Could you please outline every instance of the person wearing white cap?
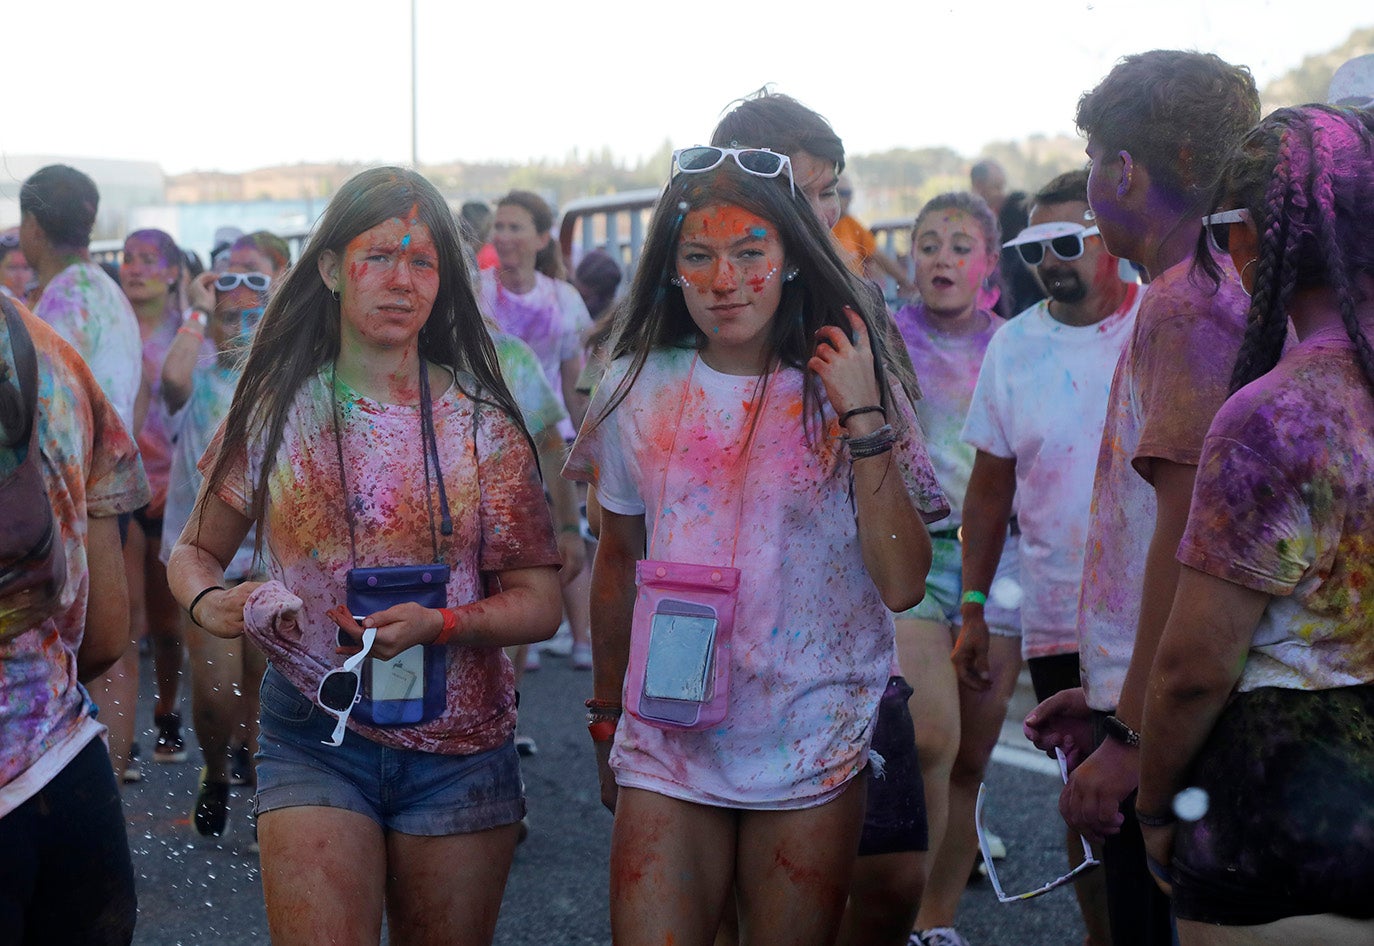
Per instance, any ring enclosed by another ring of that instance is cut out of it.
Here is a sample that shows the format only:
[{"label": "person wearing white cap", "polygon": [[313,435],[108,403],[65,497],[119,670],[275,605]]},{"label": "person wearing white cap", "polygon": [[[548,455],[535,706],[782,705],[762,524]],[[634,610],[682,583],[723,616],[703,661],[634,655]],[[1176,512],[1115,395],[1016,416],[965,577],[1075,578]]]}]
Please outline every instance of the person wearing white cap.
[{"label": "person wearing white cap", "polygon": [[1348,106],[1363,109],[1374,109],[1374,52],[1350,59],[1335,70],[1328,90],[1327,103],[1340,106]]}]

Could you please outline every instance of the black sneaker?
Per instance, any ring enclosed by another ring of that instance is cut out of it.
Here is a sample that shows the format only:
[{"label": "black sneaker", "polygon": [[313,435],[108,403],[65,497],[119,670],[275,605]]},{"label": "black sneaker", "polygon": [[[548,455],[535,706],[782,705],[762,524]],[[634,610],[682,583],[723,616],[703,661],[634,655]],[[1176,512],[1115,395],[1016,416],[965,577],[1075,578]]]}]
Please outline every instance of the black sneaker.
[{"label": "black sneaker", "polygon": [[228,782],[213,782],[208,780],[208,768],[203,768],[200,775],[199,786],[192,820],[197,833],[205,837],[222,837],[227,826],[229,787]]},{"label": "black sneaker", "polygon": [[158,732],[154,755],[155,761],[162,763],[180,763],[186,760],[185,744],[180,732],[181,718],[177,712],[154,716]]},{"label": "black sneaker", "polygon": [[141,782],[143,777],[140,748],[136,741],[131,744],[128,758],[121,776],[122,781],[129,784]]},{"label": "black sneaker", "polygon": [[234,786],[250,786],[255,784],[255,770],[252,757],[246,745],[240,745],[231,753],[229,783]]}]

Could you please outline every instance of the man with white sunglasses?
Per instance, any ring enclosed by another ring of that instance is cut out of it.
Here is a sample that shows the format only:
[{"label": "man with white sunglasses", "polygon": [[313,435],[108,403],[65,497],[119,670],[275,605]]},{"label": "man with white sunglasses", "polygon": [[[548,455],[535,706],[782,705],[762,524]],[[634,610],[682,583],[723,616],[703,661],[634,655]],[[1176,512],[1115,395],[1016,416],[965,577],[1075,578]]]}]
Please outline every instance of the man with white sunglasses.
[{"label": "man with white sunglasses", "polygon": [[[987,346],[962,436],[977,449],[963,509],[963,621],[953,660],[962,686],[976,692],[1004,686],[990,676],[988,624],[981,619],[984,602],[1012,593],[993,584],[1014,503],[1020,531],[1022,657],[1026,660],[1038,700],[1079,685],[1077,610],[1091,494],[1113,372],[1134,323],[1140,286],[1120,281],[1117,258],[1107,250],[1092,223],[1087,197],[1087,171],[1077,171],[1057,176],[1035,195],[1028,227],[1004,245],[1017,250],[1049,295],[1000,328]],[[1076,886],[1091,944],[1109,941],[1101,875],[1092,874]],[[1067,842],[1070,861],[1083,860],[1083,842],[1071,830]]]}]

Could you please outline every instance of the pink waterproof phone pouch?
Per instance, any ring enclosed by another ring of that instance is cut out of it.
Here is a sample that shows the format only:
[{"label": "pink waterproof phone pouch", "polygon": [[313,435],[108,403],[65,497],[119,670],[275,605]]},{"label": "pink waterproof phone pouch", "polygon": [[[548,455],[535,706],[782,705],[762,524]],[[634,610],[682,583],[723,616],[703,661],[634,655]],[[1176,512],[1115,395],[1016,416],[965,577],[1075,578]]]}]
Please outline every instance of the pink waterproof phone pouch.
[{"label": "pink waterproof phone pouch", "polygon": [[696,730],[711,727],[725,718],[728,708],[731,640],[741,571],[733,567],[698,565],[648,559],[637,562],[637,594],[634,610],[625,691],[628,710],[638,718],[658,728]]}]

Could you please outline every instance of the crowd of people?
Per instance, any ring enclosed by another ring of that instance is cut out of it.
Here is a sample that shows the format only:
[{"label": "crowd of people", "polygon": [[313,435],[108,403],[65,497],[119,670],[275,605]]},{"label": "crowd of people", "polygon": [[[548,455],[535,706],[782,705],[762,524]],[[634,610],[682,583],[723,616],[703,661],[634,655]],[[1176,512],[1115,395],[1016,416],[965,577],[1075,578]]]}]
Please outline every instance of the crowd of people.
[{"label": "crowd of people", "polygon": [[[89,176],[58,164],[22,184],[20,228],[0,236],[0,942],[131,943],[138,901],[119,788],[148,762],[185,762],[183,667],[201,768],[190,830],[223,836],[233,784],[254,786],[251,824],[273,942],[408,943],[491,943],[516,847],[528,831],[520,758],[538,747],[517,724],[518,693],[546,641],[587,674],[587,725],[605,806],[612,811],[609,916],[616,944],[968,946],[955,924],[961,894],[981,855],[1000,900],[1014,902],[1072,883],[1090,946],[1374,942],[1374,234],[1374,56],[1338,72],[1331,100],[1264,115],[1250,71],[1209,54],[1158,50],[1125,57],[1076,107],[1089,165],[1012,194],[995,161],[973,166],[969,190],[935,195],[913,219],[910,260],[889,259],[852,215],[843,141],[826,119],[791,97],[764,91],[733,104],[705,144],[679,149],[628,278],[619,246],[564,259],[548,202],[528,190],[454,208],[416,170],[374,167],[343,184],[297,253],[273,233],[233,234],[202,264],[160,229],[130,232],[112,273],[89,258],[99,193]],[[1065,875],[1025,894],[1004,895],[982,818],[983,779],[1024,664],[1038,700],[1024,734],[1062,765]],[[144,757],[135,728],[141,638],[153,657],[156,740]]]}]

